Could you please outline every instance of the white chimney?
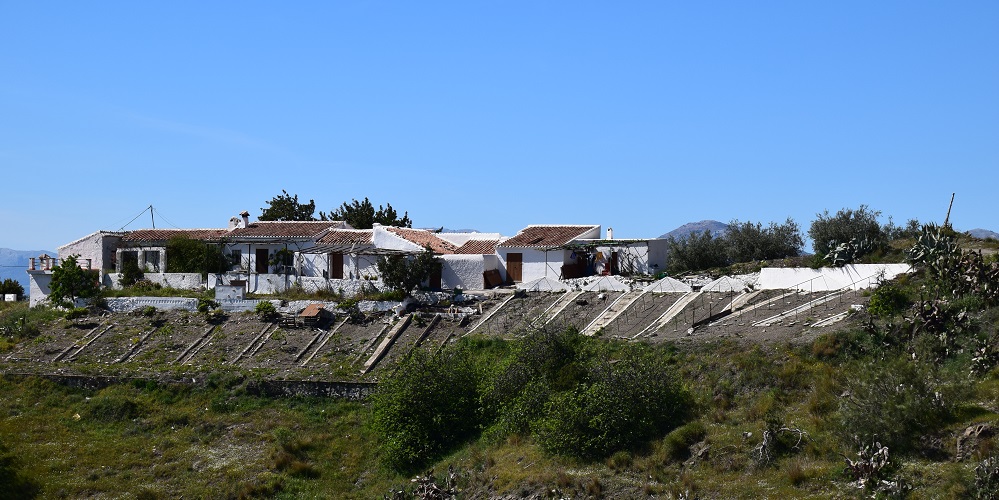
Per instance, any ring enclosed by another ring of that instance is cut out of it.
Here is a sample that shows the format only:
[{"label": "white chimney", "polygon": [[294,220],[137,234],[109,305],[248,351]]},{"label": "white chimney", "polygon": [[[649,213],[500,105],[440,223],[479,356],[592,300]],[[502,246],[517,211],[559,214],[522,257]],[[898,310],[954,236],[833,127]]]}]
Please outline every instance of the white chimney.
[{"label": "white chimney", "polygon": [[607,238],[608,240],[612,240],[613,238],[613,228],[609,227],[607,229]]},{"label": "white chimney", "polygon": [[240,214],[242,218],[242,227],[245,228],[249,226],[249,212],[244,210],[244,211],[240,213]]}]

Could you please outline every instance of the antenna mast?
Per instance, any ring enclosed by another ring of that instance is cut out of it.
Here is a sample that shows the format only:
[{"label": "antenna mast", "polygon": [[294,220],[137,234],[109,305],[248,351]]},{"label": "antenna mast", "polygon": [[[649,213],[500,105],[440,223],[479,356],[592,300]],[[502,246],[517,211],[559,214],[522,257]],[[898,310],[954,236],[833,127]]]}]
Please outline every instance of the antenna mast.
[{"label": "antenna mast", "polygon": [[943,226],[945,227],[949,227],[949,218],[953,204],[954,198],[956,193],[952,193],[952,195],[945,220]]},{"label": "antenna mast", "polygon": [[153,206],[151,204],[148,208],[148,209],[150,212],[151,219],[152,223],[152,228],[155,229],[155,222],[153,210]]}]

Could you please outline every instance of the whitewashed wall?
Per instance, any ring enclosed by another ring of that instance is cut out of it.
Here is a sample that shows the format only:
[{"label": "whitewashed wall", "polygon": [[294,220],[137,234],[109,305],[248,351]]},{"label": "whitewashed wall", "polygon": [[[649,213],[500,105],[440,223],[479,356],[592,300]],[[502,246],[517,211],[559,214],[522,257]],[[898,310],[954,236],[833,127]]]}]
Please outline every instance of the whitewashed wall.
[{"label": "whitewashed wall", "polygon": [[71,255],[79,255],[79,261],[91,260],[91,268],[98,270],[113,270],[115,266],[115,253],[121,241],[121,235],[98,231],[89,235],[57,248],[57,255],[60,260]]},{"label": "whitewashed wall", "polygon": [[[143,278],[151,282],[166,287],[185,290],[194,290],[205,289],[207,283],[200,273],[151,273],[147,272],[143,274]],[[102,284],[106,287],[116,289],[121,289],[120,282],[121,274],[117,273],[107,273],[102,280]]]},{"label": "whitewashed wall", "polygon": [[648,242],[632,243],[626,246],[614,246],[596,247],[608,259],[612,252],[617,250],[618,254],[619,271],[623,273],[632,272],[632,273],[653,275],[665,269],[666,261],[666,241],[655,239]]},{"label": "whitewashed wall", "polygon": [[387,287],[380,281],[376,281],[359,279],[329,279],[306,277],[301,279],[300,283],[305,291],[312,293],[319,291],[327,291],[340,292],[346,297],[352,297],[364,292],[377,292],[387,290]]},{"label": "whitewashed wall", "polygon": [[483,255],[445,255],[441,256],[442,262],[442,287],[446,289],[453,289],[459,287],[466,290],[471,289],[479,290],[484,288],[483,278],[482,274],[486,270]]},{"label": "whitewashed wall", "polygon": [[329,254],[300,254],[296,257],[299,263],[300,276],[305,277],[324,277],[324,273],[329,271]]},{"label": "whitewashed wall", "polygon": [[561,266],[567,262],[574,262],[570,258],[572,252],[560,249],[554,249],[547,252],[528,248],[499,248],[498,253],[504,279],[507,280],[507,254],[512,253],[522,253],[523,257],[522,276],[522,283],[546,276],[553,279],[559,279],[561,275]]},{"label": "whitewashed wall", "polygon": [[418,252],[423,251],[422,247],[403,238],[391,232],[379,225],[375,225],[372,234],[372,242],[376,248],[383,249],[400,250],[410,252]]},{"label": "whitewashed wall", "polygon": [[34,307],[45,302],[50,292],[50,285],[53,274],[49,271],[28,271],[29,277],[29,307]]}]

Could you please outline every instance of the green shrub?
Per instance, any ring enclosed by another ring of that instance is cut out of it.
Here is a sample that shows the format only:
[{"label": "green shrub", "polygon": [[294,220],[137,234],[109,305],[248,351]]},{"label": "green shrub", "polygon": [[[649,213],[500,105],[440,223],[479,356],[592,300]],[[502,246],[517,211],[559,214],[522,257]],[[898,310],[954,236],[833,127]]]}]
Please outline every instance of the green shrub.
[{"label": "green shrub", "polygon": [[116,389],[109,389],[102,392],[90,399],[86,414],[90,419],[106,423],[119,422],[134,419],[142,414],[142,406],[133,398],[126,394],[122,394]]},{"label": "green shrub", "polygon": [[136,259],[125,259],[122,264],[122,271],[119,280],[119,285],[123,287],[131,287],[144,278],[144,273],[139,267]]},{"label": "green shrub", "polygon": [[269,301],[260,301],[255,308],[255,312],[262,321],[274,321],[280,316],[274,305]]},{"label": "green shrub", "polygon": [[212,310],[219,308],[219,304],[217,301],[205,298],[199,298],[197,308],[198,312],[204,313],[208,313]]},{"label": "green shrub", "polygon": [[382,456],[387,466],[401,472],[413,472],[472,436],[480,426],[479,396],[477,375],[466,348],[462,347],[450,347],[432,355],[422,350],[415,350],[399,364],[396,373],[381,382],[372,398],[372,426],[381,437]]},{"label": "green shrub", "polygon": [[924,365],[899,357],[883,361],[874,360],[848,367],[846,388],[849,395],[841,399],[840,408],[843,437],[854,444],[881,442],[892,450],[907,451],[915,449],[921,437],[936,431],[946,424],[965,395],[959,385],[943,381],[938,372]]},{"label": "green shrub", "polygon": [[683,461],[690,457],[690,447],[695,444],[703,440],[706,435],[706,428],[700,420],[690,422],[671,431],[662,441],[658,453],[664,458],[663,462],[676,461]]},{"label": "green shrub", "polygon": [[0,497],[4,498],[19,499],[28,499],[37,497],[41,491],[40,484],[32,478],[25,476],[21,470],[22,466],[21,462],[15,454],[9,451],[7,446],[0,442]]},{"label": "green shrub", "polygon": [[880,285],[872,294],[868,306],[869,312],[874,315],[884,317],[890,317],[901,313],[911,305],[912,301],[907,292],[900,286],[892,282],[888,282]]},{"label": "green shrub", "polygon": [[866,205],[862,205],[856,210],[845,208],[832,215],[826,210],[817,216],[816,220],[812,222],[808,234],[812,241],[814,253],[818,255],[825,255],[829,253],[841,244],[847,244],[852,240],[869,242],[871,246],[867,251],[872,251],[882,245],[884,241],[884,233],[878,218],[882,215],[880,211],[872,210]]},{"label": "green shrub", "polygon": [[590,459],[605,456],[615,451],[631,449],[674,428],[682,422],[691,411],[692,400],[672,370],[660,357],[630,355],[614,363],[607,361],[597,364],[590,373],[592,382],[555,395],[544,408],[544,414],[535,424],[537,441],[545,450],[555,454]]}]

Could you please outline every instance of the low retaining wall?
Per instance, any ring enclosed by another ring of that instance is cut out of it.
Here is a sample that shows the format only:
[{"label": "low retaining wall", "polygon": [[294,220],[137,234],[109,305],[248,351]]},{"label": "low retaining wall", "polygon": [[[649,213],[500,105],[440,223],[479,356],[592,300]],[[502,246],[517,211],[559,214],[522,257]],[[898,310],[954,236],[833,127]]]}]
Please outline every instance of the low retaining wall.
[{"label": "low retaining wall", "polygon": [[197,311],[198,299],[192,298],[158,297],[122,297],[120,298],[110,298],[106,299],[108,309],[114,312],[130,312],[150,306],[160,310],[176,310]]},{"label": "low retaining wall", "polygon": [[[143,279],[162,286],[182,290],[198,290],[205,289],[206,282],[200,273],[157,273],[147,272],[143,274]],[[121,274],[117,273],[109,273],[104,276],[103,283],[107,287],[115,289],[121,289],[120,282]]]},{"label": "low retaining wall", "polygon": [[[369,396],[377,387],[377,383],[358,382],[312,381],[290,380],[246,381],[246,392],[255,396],[274,397],[324,397],[351,400],[362,400]],[[3,374],[3,378],[16,380],[33,377],[49,380],[58,384],[90,390],[99,390],[115,384],[148,383],[194,386],[202,387],[208,384],[208,378],[150,378],[83,375],[27,374]]]}]

